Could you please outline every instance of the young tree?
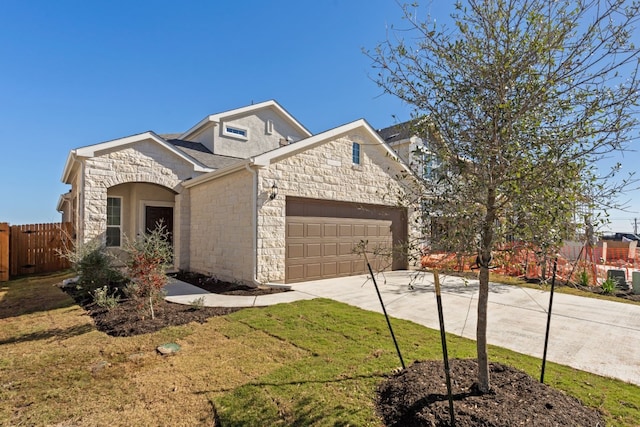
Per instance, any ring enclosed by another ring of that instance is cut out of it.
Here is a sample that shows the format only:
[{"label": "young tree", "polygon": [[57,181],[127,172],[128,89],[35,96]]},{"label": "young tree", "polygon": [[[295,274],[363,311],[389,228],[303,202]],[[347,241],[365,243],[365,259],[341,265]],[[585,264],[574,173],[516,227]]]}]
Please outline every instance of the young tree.
[{"label": "young tree", "polygon": [[[439,185],[425,185],[421,203],[431,214],[459,221],[475,232],[459,250],[477,249],[480,268],[477,334],[478,388],[482,393],[490,390],[487,350],[487,313],[489,285],[489,265],[494,248],[511,234],[548,246],[558,243],[568,232],[567,227],[578,205],[594,206],[623,188],[615,184],[604,192],[594,164],[606,154],[624,148],[636,137],[637,111],[640,89],[638,77],[639,50],[631,41],[640,39],[633,29],[640,16],[638,1],[607,0],[468,0],[465,5],[457,1],[452,17],[456,28],[437,27],[435,20],[414,18],[418,5],[403,5],[404,17],[410,28],[393,32],[388,40],[367,53],[379,73],[375,79],[385,92],[395,95],[414,107],[416,133],[429,136],[429,147],[445,165],[448,173],[440,174]],[[585,197],[596,194],[602,198]]]}]

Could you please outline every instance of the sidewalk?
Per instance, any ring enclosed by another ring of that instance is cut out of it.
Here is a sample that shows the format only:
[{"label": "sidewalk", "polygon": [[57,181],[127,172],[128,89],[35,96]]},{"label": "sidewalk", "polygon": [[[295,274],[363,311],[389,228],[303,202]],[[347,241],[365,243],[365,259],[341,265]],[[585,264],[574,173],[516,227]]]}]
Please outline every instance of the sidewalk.
[{"label": "sidewalk", "polygon": [[[640,306],[555,293],[547,360],[601,375],[620,379],[640,386]],[[488,343],[540,358],[542,356],[550,292],[532,289],[491,283],[488,312]],[[187,303],[201,296],[205,297],[205,305],[220,306],[259,306],[315,298],[329,298],[368,310],[382,312],[372,281],[365,275],[293,284],[291,292],[255,297],[242,297],[209,294],[188,284],[172,284],[167,287],[169,301]],[[407,286],[416,272],[394,271],[377,276],[379,288],[389,316],[413,321],[429,328],[439,329],[438,316],[432,274],[422,273],[413,279],[413,290]],[[441,276],[445,325],[448,333],[475,339],[478,289],[476,280],[466,282],[459,277]]]}]

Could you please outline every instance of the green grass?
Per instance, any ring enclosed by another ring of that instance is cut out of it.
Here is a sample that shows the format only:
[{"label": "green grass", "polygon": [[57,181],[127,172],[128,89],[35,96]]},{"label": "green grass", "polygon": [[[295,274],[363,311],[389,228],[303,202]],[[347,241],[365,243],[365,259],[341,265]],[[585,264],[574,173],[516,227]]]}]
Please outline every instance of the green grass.
[{"label": "green grass", "polygon": [[[373,403],[376,386],[400,364],[383,316],[328,300],[310,300],[258,309],[248,309],[220,318],[212,318],[205,324],[190,324],[136,337],[114,338],[98,332],[84,312],[53,284],[60,277],[1,283],[0,308],[9,299],[16,315],[1,309],[0,324],[0,425],[212,425],[215,412],[224,426],[268,425],[273,426],[380,426]],[[572,395],[603,412],[610,426],[640,426],[640,387],[548,363],[545,376],[547,383]],[[394,319],[392,323],[406,364],[418,360],[442,358],[439,333],[410,322]],[[511,365],[539,378],[540,360],[500,348],[490,347],[490,359]],[[475,357],[475,342],[449,335],[448,344],[451,358]],[[173,357],[161,357],[155,353],[156,346],[171,341],[179,343],[183,349]],[[36,304],[38,309],[25,307],[20,301]],[[38,301],[43,293],[50,302]]]}]

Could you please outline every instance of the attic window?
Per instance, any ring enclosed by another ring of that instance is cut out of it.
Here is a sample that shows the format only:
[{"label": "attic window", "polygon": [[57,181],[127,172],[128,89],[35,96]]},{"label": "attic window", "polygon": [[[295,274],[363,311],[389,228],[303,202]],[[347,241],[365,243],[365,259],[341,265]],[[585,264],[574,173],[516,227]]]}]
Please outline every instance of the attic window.
[{"label": "attic window", "polygon": [[223,130],[223,134],[227,136],[235,138],[244,139],[244,140],[248,139],[248,130],[243,128],[241,128],[236,126],[224,125]]}]

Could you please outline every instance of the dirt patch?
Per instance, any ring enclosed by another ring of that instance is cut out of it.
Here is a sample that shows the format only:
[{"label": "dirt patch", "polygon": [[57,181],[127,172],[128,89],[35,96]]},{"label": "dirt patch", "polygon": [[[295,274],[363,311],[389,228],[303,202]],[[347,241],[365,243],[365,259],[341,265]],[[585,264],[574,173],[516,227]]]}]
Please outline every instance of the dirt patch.
[{"label": "dirt patch", "polygon": [[[540,383],[525,373],[498,363],[490,363],[492,393],[483,395],[477,392],[474,384],[477,374],[477,365],[475,360],[452,359],[450,365],[455,422],[456,427],[500,427],[525,425],[532,426],[604,426],[604,421],[598,412],[582,405],[580,401],[548,386]],[[425,361],[415,363],[379,385],[376,404],[378,412],[387,426],[401,427],[450,426],[449,406],[443,361]]]}]

